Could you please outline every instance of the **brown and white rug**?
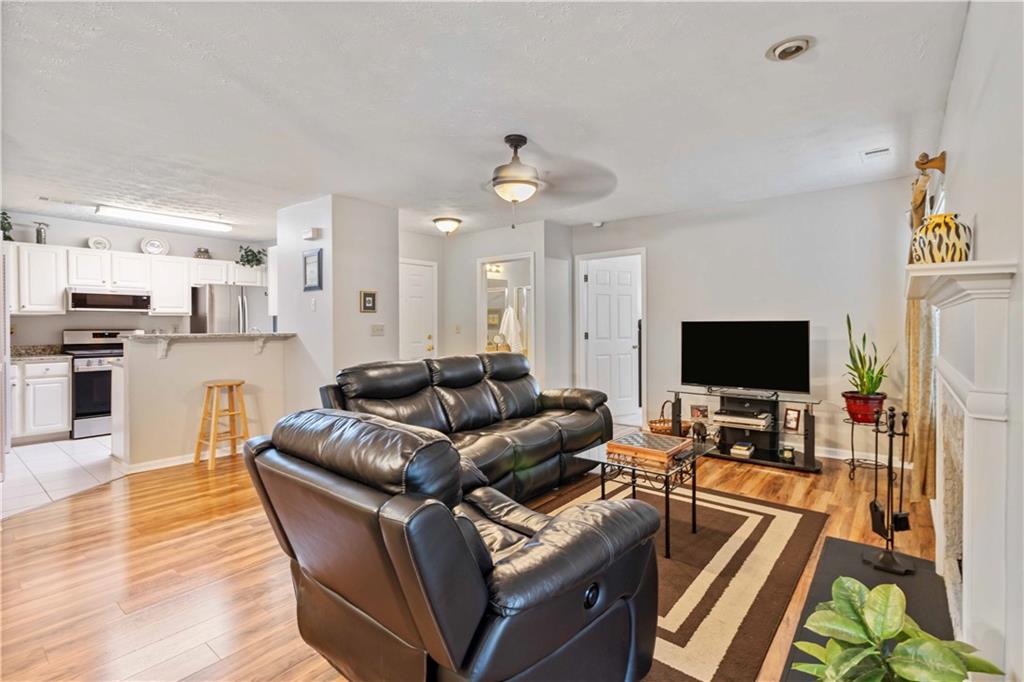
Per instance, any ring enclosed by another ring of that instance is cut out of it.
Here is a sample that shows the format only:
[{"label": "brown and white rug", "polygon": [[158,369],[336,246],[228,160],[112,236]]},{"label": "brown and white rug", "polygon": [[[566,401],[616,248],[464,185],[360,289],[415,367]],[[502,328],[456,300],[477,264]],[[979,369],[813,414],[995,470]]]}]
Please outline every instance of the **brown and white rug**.
[{"label": "brown and white rug", "polygon": [[[689,489],[675,491],[671,505],[671,559],[663,558],[663,529],[658,531],[659,589],[659,626],[654,665],[646,680],[698,680],[703,682],[755,680],[799,579],[827,519],[826,514],[698,488],[698,534],[691,534]],[[596,479],[591,487],[585,483],[573,491],[540,505],[538,510],[551,514],[582,501],[600,498]],[[654,493],[638,490],[638,497],[663,510],[663,497]],[[608,498],[621,499],[629,496],[629,486],[609,486]]]}]

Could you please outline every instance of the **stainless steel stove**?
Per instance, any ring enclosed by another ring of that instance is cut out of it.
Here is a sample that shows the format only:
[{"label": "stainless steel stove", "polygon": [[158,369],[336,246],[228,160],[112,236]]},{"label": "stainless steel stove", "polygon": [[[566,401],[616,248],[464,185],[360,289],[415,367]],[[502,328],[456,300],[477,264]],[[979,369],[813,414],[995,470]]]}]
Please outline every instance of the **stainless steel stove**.
[{"label": "stainless steel stove", "polygon": [[62,352],[72,357],[72,438],[81,438],[109,434],[111,430],[111,358],[123,356],[123,340],[119,337],[124,334],[141,334],[143,330],[64,330]]}]

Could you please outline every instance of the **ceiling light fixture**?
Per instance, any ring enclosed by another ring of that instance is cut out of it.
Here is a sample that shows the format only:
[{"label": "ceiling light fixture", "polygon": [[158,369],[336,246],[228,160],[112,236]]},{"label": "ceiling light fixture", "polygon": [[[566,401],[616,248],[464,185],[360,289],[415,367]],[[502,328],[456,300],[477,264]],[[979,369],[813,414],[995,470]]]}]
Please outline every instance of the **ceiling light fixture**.
[{"label": "ceiling light fixture", "polygon": [[95,211],[97,215],[131,221],[143,222],[149,224],[164,226],[219,232],[228,232],[232,230],[232,225],[226,223],[186,217],[161,214],[152,212],[105,205],[97,205]]},{"label": "ceiling light fixture", "polygon": [[461,219],[450,217],[439,217],[433,219],[434,226],[447,236],[457,230],[461,224]]},{"label": "ceiling light fixture", "polygon": [[813,42],[812,36],[795,36],[797,37],[788,38],[773,45],[766,51],[765,56],[771,61],[788,61],[794,59],[809,50]]},{"label": "ceiling light fixture", "polygon": [[528,143],[526,136],[519,134],[505,135],[504,141],[513,151],[513,156],[509,162],[495,168],[492,177],[492,186],[497,195],[506,201],[515,204],[528,200],[534,195],[540,185],[539,177],[537,169],[521,162],[517,151]]}]

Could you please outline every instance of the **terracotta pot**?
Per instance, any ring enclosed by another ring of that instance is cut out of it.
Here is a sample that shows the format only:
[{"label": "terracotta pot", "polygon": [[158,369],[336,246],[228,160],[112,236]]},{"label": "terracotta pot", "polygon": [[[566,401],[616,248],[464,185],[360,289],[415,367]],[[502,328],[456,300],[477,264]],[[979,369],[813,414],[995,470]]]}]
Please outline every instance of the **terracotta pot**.
[{"label": "terracotta pot", "polygon": [[852,420],[858,423],[867,423],[871,424],[875,423],[875,410],[882,411],[887,394],[883,392],[870,395],[866,395],[853,391],[847,391],[842,394],[846,402],[848,412]]},{"label": "terracotta pot", "polygon": [[969,261],[973,238],[973,231],[968,225],[960,221],[956,213],[930,214],[914,232],[911,244],[912,259],[914,263],[941,263]]}]

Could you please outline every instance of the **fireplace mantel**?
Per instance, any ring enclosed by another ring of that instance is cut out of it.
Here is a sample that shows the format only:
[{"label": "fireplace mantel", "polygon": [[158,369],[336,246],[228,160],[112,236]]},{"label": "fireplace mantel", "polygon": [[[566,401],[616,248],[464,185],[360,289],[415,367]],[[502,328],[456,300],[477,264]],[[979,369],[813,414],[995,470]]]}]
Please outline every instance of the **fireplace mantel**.
[{"label": "fireplace mantel", "polygon": [[[1006,554],[1006,492],[1008,450],[1009,295],[1019,265],[1006,261],[976,261],[963,263],[912,265],[906,267],[906,298],[926,301],[939,309],[939,352],[936,364],[937,437],[936,498],[932,511],[936,535],[936,568],[944,574],[950,591],[950,608],[958,637],[976,644],[986,656],[1001,664],[1004,659],[1007,582],[1016,572],[1008,574]],[[957,583],[960,573],[948,559],[962,539],[962,585]],[[948,509],[955,509],[962,499],[962,524],[953,529],[948,521]],[[955,455],[956,466],[945,472],[945,454]]]}]

